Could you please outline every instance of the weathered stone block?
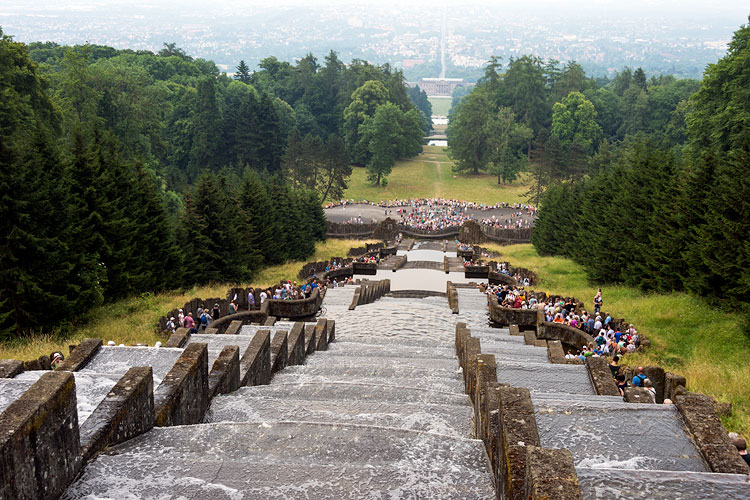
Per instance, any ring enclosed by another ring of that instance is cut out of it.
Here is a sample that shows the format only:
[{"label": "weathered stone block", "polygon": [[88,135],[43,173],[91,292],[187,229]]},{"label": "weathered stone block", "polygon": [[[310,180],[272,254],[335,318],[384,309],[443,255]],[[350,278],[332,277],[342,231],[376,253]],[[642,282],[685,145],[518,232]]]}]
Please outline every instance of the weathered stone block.
[{"label": "weathered stone block", "polygon": [[509,334],[513,336],[517,336],[521,335],[519,327],[517,324],[511,324],[508,326],[509,330]]},{"label": "weathered stone block", "polygon": [[327,341],[330,345],[330,343],[335,341],[335,320],[330,319],[326,319],[326,326],[328,333],[328,337]]},{"label": "weathered stone block", "polygon": [[242,321],[240,320],[234,320],[229,323],[229,325],[227,328],[224,332],[224,334],[230,335],[234,335],[238,334],[242,326]]},{"label": "weathered stone block", "polygon": [[527,389],[521,388],[502,387],[498,390],[500,417],[499,415],[502,440],[502,463],[499,470],[502,475],[497,484],[503,484],[505,499],[521,500],[524,496],[525,488],[526,452],[527,446],[540,446],[540,440],[530,393]]},{"label": "weathered stone block", "polygon": [[650,404],[654,403],[650,393],[645,388],[641,387],[628,387],[624,389],[624,400],[629,403],[635,403]]},{"label": "weathered stone block", "polygon": [[306,350],[307,356],[315,352],[317,345],[316,329],[316,325],[309,324],[305,324],[304,329],[305,340]]},{"label": "weathered stone block", "polygon": [[214,362],[209,375],[209,399],[213,399],[216,395],[229,393],[234,391],[240,387],[240,371],[239,346],[225,346]]},{"label": "weathered stone block", "polygon": [[27,360],[23,362],[25,370],[28,371],[37,371],[42,370],[42,366],[38,359],[33,359],[35,360]]},{"label": "weathered stone block", "polygon": [[705,394],[689,393],[685,395],[677,396],[674,402],[681,414],[688,430],[692,436],[696,445],[709,466],[712,472],[719,473],[750,474],[750,470],[738,453],[729,438],[725,429],[715,411],[713,399]]},{"label": "weathered stone block", "polygon": [[64,372],[47,372],[20,397],[8,406],[0,417],[0,497],[6,499],[33,499],[50,500],[57,499],[73,480],[81,465],[75,382],[73,374]]},{"label": "weathered stone block", "polygon": [[534,331],[524,331],[523,334],[526,346],[527,345],[534,345],[534,344],[536,340],[536,336]]},{"label": "weathered stone block", "polygon": [[87,461],[93,458],[95,454],[109,446],[123,442],[149,430],[154,427],[154,405],[152,367],[131,367],[106,396],[80,428],[80,432],[83,460]]},{"label": "weathered stone block", "polygon": [[270,330],[262,330],[257,332],[240,360],[241,386],[245,386],[264,385],[269,383],[271,378],[270,349]]},{"label": "weathered stone block", "polygon": [[533,345],[536,347],[547,348],[547,341],[543,339],[536,339]]},{"label": "weathered stone block", "polygon": [[664,398],[669,399],[673,401],[677,395],[678,387],[685,388],[687,384],[684,376],[679,375],[667,372],[665,375],[665,389]]},{"label": "weathered stone block", "polygon": [[77,371],[85,367],[85,366],[96,354],[102,346],[102,340],[100,339],[87,338],[82,341],[57,368],[58,371]]},{"label": "weathered stone block", "polygon": [[650,380],[656,392],[656,403],[660,404],[663,403],[665,391],[666,374],[663,368],[656,366],[646,366],[644,369],[644,373]]},{"label": "weathered stone block", "polygon": [[188,336],[184,334],[172,333],[163,347],[167,347],[176,348],[183,347],[187,342]]},{"label": "weathered stone block", "polygon": [[547,343],[548,352],[548,356],[550,363],[557,364],[565,364],[567,361],[561,342],[556,340],[548,340]]},{"label": "weathered stone block", "polygon": [[283,369],[287,366],[288,354],[288,332],[280,330],[274,334],[271,344],[271,370],[273,374]]},{"label": "weathered stone block", "polygon": [[23,361],[7,359],[2,359],[4,360],[0,360],[0,378],[12,378],[24,371],[24,365]]},{"label": "weathered stone block", "polygon": [[620,394],[616,384],[614,380],[606,358],[592,356],[587,359],[586,364],[593,386],[598,395],[611,396],[619,396]]},{"label": "weathered stone block", "polygon": [[534,446],[528,446],[526,458],[525,491],[524,498],[530,500],[581,500],[582,496],[575,469],[573,458],[569,450],[565,449],[546,449]]},{"label": "weathered stone block", "polygon": [[320,319],[315,326],[315,332],[317,343],[315,350],[318,351],[322,351],[327,350],[328,342],[326,327],[326,322],[324,319]]},{"label": "weathered stone block", "polygon": [[304,324],[300,322],[296,322],[293,326],[288,335],[288,359],[287,361],[288,365],[299,365],[303,364],[306,357],[304,329]]},{"label": "weathered stone block", "polygon": [[166,426],[195,424],[201,422],[209,403],[208,390],[208,367],[207,344],[203,343],[192,343],[187,346],[154,393],[155,425],[162,427]]},{"label": "weathered stone block", "polygon": [[276,321],[276,317],[274,316],[270,316],[268,317],[267,317],[264,323],[264,326],[272,326],[274,325]]}]

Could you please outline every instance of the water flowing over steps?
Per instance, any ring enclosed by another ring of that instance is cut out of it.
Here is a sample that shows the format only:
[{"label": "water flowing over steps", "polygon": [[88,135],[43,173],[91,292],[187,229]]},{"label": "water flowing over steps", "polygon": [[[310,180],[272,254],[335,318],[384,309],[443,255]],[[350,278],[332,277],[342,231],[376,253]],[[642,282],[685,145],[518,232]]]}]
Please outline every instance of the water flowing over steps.
[{"label": "water flowing over steps", "polygon": [[[711,473],[686,432],[681,416],[672,406],[627,404],[618,397],[596,396],[585,366],[549,364],[546,349],[527,345],[523,336],[512,336],[507,329],[490,327],[485,296],[473,288],[458,288],[459,314],[452,314],[445,297],[409,298],[386,297],[348,311],[356,286],[328,289],[321,316],[336,320],[336,341],[301,364],[277,372],[269,385],[242,388],[214,398],[201,424],[158,428],[105,451],[92,461],[62,499],[144,498],[162,499],[337,498],[496,498],[493,475],[483,443],[472,437],[474,410],[464,391],[463,377],[455,355],[455,324],[463,321],[481,343],[482,352],[495,355],[499,382],[529,389],[542,448],[567,448],[572,452],[583,500],[647,499],[692,500],[715,498],[733,500],[748,499],[748,476]],[[94,400],[102,387],[132,366],[154,366],[155,388],[184,349],[104,347],[77,377],[82,387],[103,373],[100,387],[84,388],[83,399]],[[246,325],[238,335],[193,335],[191,342],[207,343],[210,364],[226,344],[246,348],[258,330],[291,331],[293,322],[277,322],[274,326]],[[415,250],[437,253],[440,242],[416,243]],[[21,385],[30,381],[10,378],[10,383]],[[79,415],[86,415],[79,401]]]},{"label": "water flowing over steps", "polygon": [[488,327],[486,317],[487,305],[486,298],[476,290],[458,288],[460,320],[466,323],[473,337],[480,339],[482,353],[493,354],[496,360],[498,382],[530,390],[542,448],[567,448],[573,455],[582,496],[586,500],[650,499],[661,500],[750,499],[750,479],[747,475],[710,473],[700,453],[688,435],[680,414],[674,406],[624,403],[620,397],[596,395],[586,367],[582,365],[550,364],[546,349],[525,345],[524,336],[511,336],[508,329]]},{"label": "water flowing over steps", "polygon": [[[313,498],[492,498],[496,497],[484,445],[471,437],[473,409],[464,391],[453,340],[456,320],[444,298],[404,299],[386,297],[348,311],[354,287],[329,289],[323,305],[327,318],[336,320],[336,341],[307,359],[304,365],[289,367],[275,375],[269,385],[242,388],[214,398],[202,425],[158,428],[107,451],[92,462],[63,498]],[[224,345],[247,345],[257,330],[289,330],[293,324],[276,323],[273,327],[245,326],[239,335],[193,336],[192,342],[209,342],[209,358],[215,357]]]}]

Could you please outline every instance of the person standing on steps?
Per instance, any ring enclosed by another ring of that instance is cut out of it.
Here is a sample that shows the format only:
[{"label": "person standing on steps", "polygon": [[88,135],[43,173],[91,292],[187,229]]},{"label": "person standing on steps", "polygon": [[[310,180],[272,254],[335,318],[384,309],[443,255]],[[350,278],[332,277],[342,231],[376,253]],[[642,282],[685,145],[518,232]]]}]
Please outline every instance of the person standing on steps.
[{"label": "person standing on steps", "polygon": [[599,288],[597,293],[594,298],[594,304],[595,314],[599,314],[602,306],[603,304],[602,292],[601,288]]},{"label": "person standing on steps", "polygon": [[633,377],[632,381],[632,385],[635,387],[644,387],[644,383],[647,379],[646,375],[644,373],[644,368],[642,367],[638,367],[637,370],[637,374]]},{"label": "person standing on steps", "polygon": [[212,318],[214,321],[219,319],[220,317],[220,311],[219,304],[217,303],[215,303],[213,308],[212,311]]}]

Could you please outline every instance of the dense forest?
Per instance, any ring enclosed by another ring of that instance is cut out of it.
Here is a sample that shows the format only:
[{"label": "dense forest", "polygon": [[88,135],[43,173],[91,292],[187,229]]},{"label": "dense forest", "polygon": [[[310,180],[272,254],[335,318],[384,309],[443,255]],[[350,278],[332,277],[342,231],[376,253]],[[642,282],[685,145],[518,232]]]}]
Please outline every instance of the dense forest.
[{"label": "dense forest", "polygon": [[[535,178],[532,199],[544,191],[532,240],[540,254],[567,256],[582,264],[594,282],[620,282],[654,292],[685,290],[707,298],[714,304],[750,311],[750,205],[748,201],[750,162],[750,26],[743,26],[736,32],[724,58],[706,68],[702,82],[662,77],[647,78],[641,70],[625,71],[608,83],[587,79],[573,62],[557,73],[537,59],[526,57],[512,61],[504,75],[489,65],[483,83],[454,110],[448,143],[462,168],[511,169],[522,157],[531,158],[530,168]],[[475,123],[477,113],[484,109],[485,125]],[[479,150],[479,156],[466,153]]]},{"label": "dense forest", "polygon": [[321,67],[311,54],[294,65],[267,58],[253,74],[242,61],[231,79],[211,62],[192,58],[170,43],[157,54],[89,45],[65,48],[52,43],[21,44],[0,32],[0,160],[2,191],[0,206],[0,336],[9,337],[66,328],[82,320],[93,307],[129,295],[190,286],[197,283],[246,281],[262,266],[311,256],[316,242],[326,237],[322,199],[340,197],[351,171],[351,160],[369,167],[373,181],[379,181],[389,172],[389,161],[416,153],[429,118],[412,103],[400,73],[358,60],[345,67],[332,51]]}]

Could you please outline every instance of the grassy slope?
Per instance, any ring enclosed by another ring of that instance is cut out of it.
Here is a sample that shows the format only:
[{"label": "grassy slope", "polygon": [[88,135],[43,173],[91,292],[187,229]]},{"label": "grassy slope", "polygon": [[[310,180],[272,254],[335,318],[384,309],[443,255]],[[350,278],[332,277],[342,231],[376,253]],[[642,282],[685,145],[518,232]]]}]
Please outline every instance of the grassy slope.
[{"label": "grassy slope", "polygon": [[436,146],[424,146],[422,154],[413,159],[397,162],[388,178],[388,184],[385,188],[374,186],[366,180],[366,168],[354,167],[348,188],[344,195],[347,199],[375,201],[421,197],[446,197],[494,204],[499,201],[516,202],[527,201],[523,195],[528,189],[528,174],[523,174],[521,179],[509,185],[498,185],[496,177],[486,174],[473,175],[461,173],[457,174],[452,171],[452,161],[448,158],[444,148]]},{"label": "grassy slope", "polygon": [[[653,294],[640,292],[636,289],[622,286],[604,286],[603,290],[604,310],[630,321],[651,340],[652,345],[646,352],[627,356],[626,363],[630,365],[660,365],[667,370],[686,376],[689,390],[709,394],[721,401],[731,402],[734,407],[733,415],[723,420],[727,428],[745,435],[750,435],[750,363],[750,344],[742,329],[739,316],[710,308],[704,301],[683,293]],[[540,257],[531,245],[498,246],[490,245],[513,264],[533,269],[539,273],[541,280],[538,289],[573,296],[591,306],[597,286],[589,283],[582,268],[570,260],[556,257]]]},{"label": "grassy slope", "polygon": [[[10,344],[0,344],[0,360],[5,358],[28,360],[59,350],[67,355],[69,344],[77,344],[81,339],[89,337],[100,338],[126,344],[145,343],[151,345],[166,338],[155,333],[154,329],[158,318],[170,310],[181,307],[187,301],[195,297],[207,298],[225,296],[231,284],[216,284],[197,287],[184,291],[174,291],[161,293],[156,295],[146,294],[140,297],[133,297],[105,305],[93,311],[87,324],[76,329],[70,337],[65,339],[49,336],[42,336],[15,342]],[[269,286],[283,279],[291,279],[296,280],[304,262],[291,261],[285,264],[267,268],[259,273],[252,282],[242,286]],[[329,240],[317,245],[315,254],[309,261],[327,260],[333,257],[345,257],[349,248],[364,245],[365,241],[343,240]]]},{"label": "grassy slope", "polygon": [[433,116],[448,116],[451,107],[452,99],[451,97],[429,97],[428,99],[432,106],[432,112]]}]

